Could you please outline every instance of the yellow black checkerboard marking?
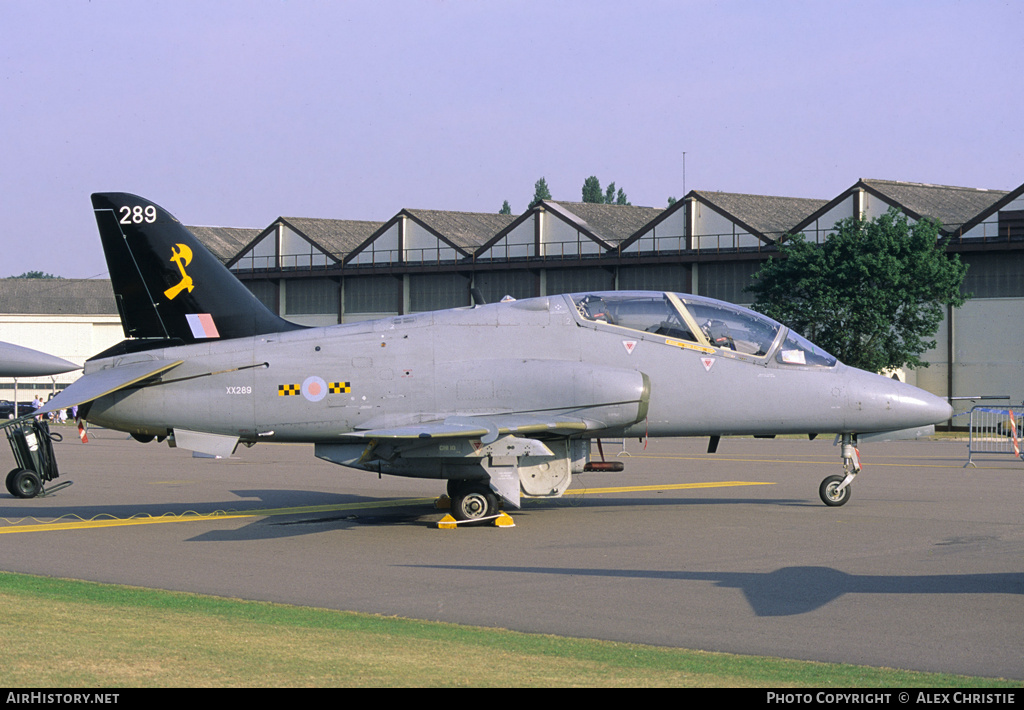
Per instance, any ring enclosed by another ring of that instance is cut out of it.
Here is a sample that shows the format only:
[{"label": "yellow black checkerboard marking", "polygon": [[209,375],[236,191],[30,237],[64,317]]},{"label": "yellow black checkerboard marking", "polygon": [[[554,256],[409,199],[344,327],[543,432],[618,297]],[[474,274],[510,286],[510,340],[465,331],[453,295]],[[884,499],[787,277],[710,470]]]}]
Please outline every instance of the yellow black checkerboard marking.
[{"label": "yellow black checkerboard marking", "polygon": [[[329,382],[328,389],[329,394],[346,394],[351,392],[351,383],[348,381]],[[278,396],[301,395],[301,384],[280,384],[278,387]]]}]

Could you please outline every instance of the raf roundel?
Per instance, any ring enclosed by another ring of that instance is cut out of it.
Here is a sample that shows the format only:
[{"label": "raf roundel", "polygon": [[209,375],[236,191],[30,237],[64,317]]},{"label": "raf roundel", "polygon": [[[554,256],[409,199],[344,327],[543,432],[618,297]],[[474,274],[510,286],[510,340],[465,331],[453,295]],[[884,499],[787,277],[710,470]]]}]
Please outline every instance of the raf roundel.
[{"label": "raf roundel", "polygon": [[310,402],[317,402],[323,399],[328,393],[328,386],[325,380],[317,376],[309,376],[303,382],[301,388],[302,395]]}]

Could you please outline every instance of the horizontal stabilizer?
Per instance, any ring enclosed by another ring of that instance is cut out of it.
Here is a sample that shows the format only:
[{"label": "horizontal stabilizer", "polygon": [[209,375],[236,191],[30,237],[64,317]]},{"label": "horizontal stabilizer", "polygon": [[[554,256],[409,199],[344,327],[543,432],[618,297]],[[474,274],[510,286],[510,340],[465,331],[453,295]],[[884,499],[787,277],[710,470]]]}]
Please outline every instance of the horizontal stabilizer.
[{"label": "horizontal stabilizer", "polygon": [[147,361],[104,369],[84,375],[61,392],[39,409],[35,414],[42,414],[86,403],[158,375],[180,365],[183,361]]}]

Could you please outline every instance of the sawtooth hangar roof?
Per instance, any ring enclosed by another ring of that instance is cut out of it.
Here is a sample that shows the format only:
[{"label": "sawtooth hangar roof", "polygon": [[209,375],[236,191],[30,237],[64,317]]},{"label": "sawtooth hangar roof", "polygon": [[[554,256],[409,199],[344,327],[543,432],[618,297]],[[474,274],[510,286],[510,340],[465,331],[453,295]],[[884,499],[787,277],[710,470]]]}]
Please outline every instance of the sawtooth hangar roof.
[{"label": "sawtooth hangar roof", "polygon": [[[862,178],[831,200],[694,190],[668,208],[640,207],[546,200],[520,216],[404,208],[387,221],[366,221],[281,216],[264,229],[201,226],[188,228],[224,263],[236,271],[278,272],[339,269],[351,266],[412,266],[431,263],[494,262],[522,259],[557,259],[648,254],[770,250],[787,234],[801,232],[824,239],[838,219],[858,215],[871,219],[893,207],[914,220],[929,218],[941,222],[945,233],[965,243],[1024,239],[1024,185],[1007,191]],[[0,313],[53,314],[117,314],[108,280],[0,279]]]},{"label": "sawtooth hangar roof", "polygon": [[[386,222],[293,218],[281,217],[229,257],[219,241],[217,254],[236,271],[273,271],[290,268],[401,265],[525,259],[577,258],[624,253],[690,252],[772,248],[788,234],[809,230],[823,240],[838,219],[859,215],[869,219],[894,207],[916,221],[925,217],[939,221],[947,234],[970,238],[960,232],[995,214],[993,207],[1021,194],[1023,186],[1013,192],[863,178],[832,200],[694,190],[668,208],[641,207],[545,200],[520,216],[404,208]],[[204,231],[201,240],[226,237]],[[295,236],[289,248],[287,234]]]}]

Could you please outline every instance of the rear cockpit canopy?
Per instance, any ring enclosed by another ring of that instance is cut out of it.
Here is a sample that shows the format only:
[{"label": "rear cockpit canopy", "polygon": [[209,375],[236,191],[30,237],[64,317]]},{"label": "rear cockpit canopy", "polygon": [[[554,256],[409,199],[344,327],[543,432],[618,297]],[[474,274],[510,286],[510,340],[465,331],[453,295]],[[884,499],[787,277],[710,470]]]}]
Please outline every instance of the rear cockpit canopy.
[{"label": "rear cockpit canopy", "polygon": [[583,320],[666,337],[702,348],[710,348],[763,362],[772,356],[779,365],[811,367],[833,367],[837,359],[798,334],[767,317],[745,308],[714,299],[686,294],[626,291],[569,294]]}]

